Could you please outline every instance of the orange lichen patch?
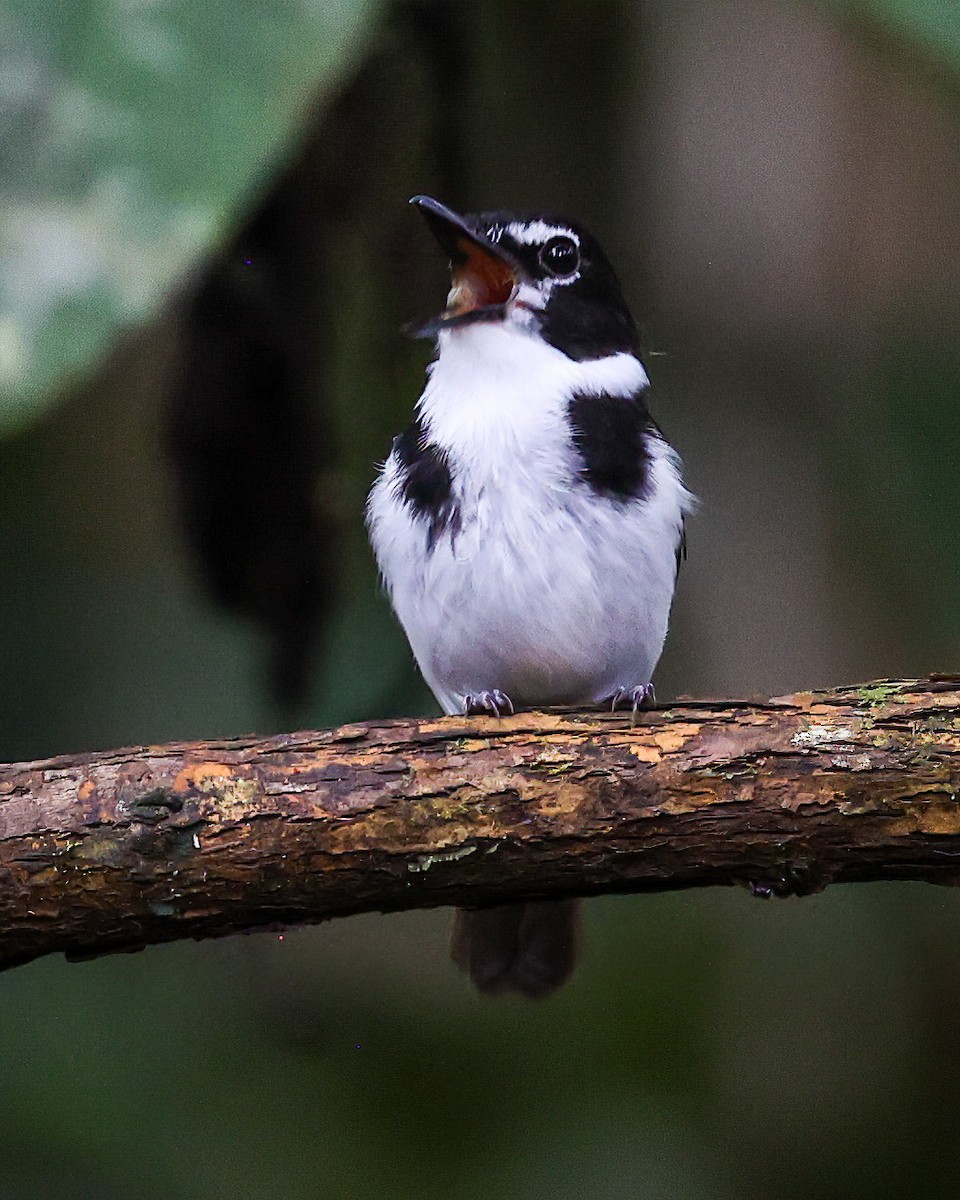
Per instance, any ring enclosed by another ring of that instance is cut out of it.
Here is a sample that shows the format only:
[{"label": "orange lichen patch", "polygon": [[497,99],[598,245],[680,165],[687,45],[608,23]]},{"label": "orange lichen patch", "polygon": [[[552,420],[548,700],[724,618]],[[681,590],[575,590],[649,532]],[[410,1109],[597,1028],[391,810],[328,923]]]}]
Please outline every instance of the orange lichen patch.
[{"label": "orange lichen patch", "polygon": [[583,730],[584,726],[589,727],[590,723],[579,720],[574,721],[568,714],[550,713],[538,711],[534,713],[528,712],[521,712],[496,718],[485,716],[462,718],[476,727],[489,731],[491,735],[515,731],[527,733],[533,731],[538,738],[549,731],[568,731]]},{"label": "orange lichen patch", "polygon": [[240,816],[254,805],[261,794],[261,783],[256,777],[243,774],[222,763],[205,762],[185,766],[175,779],[172,788],[174,794],[183,794],[193,790],[212,801],[214,809],[222,818],[228,815],[232,818]]},{"label": "orange lichen patch", "polygon": [[672,753],[684,747],[690,739],[698,734],[702,728],[701,724],[685,723],[674,725],[668,728],[656,732],[653,736],[653,740],[661,749],[665,753]]},{"label": "orange lichen patch", "polygon": [[451,726],[459,718],[441,717],[420,720],[416,722],[414,728],[416,733],[421,735],[425,734],[431,736],[442,733],[449,733]]},{"label": "orange lichen patch", "polygon": [[96,787],[93,781],[88,779],[83,782],[78,789],[78,798],[82,801],[86,801],[94,794]]},{"label": "orange lichen patch", "polygon": [[466,754],[475,754],[491,751],[492,744],[489,738],[475,737],[468,736],[456,739],[455,746],[455,750],[448,751],[448,760],[458,752],[462,752]]},{"label": "orange lichen patch", "polygon": [[232,769],[223,763],[213,762],[201,762],[186,765],[175,778],[172,789],[176,794],[182,794],[193,788],[202,791],[209,791],[211,786],[217,787],[230,782],[233,777]]},{"label": "orange lichen patch", "polygon": [[173,782],[173,790],[177,793],[188,792],[192,786],[201,791],[205,791],[205,785],[209,788],[211,780],[226,781],[232,776],[232,772],[225,762],[194,762],[187,764]]},{"label": "orange lichen patch", "polygon": [[641,762],[654,764],[660,762],[664,754],[659,747],[638,743],[632,743],[628,748],[630,753]]}]

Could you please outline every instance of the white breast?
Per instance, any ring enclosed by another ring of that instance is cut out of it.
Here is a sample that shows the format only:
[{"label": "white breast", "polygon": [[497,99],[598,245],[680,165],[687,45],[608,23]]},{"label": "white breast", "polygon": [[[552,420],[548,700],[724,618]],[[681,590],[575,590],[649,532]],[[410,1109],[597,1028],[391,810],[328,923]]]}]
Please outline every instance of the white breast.
[{"label": "white breast", "polygon": [[460,527],[428,545],[427,526],[398,495],[398,463],[392,454],[371,493],[367,511],[371,538],[385,583],[423,675],[446,712],[461,712],[466,694],[500,688],[519,708],[540,704],[593,702],[649,682],[666,634],[683,515],[692,500],[681,484],[678,459],[664,441],[653,441],[646,498],[625,503],[599,496],[577,478],[579,467],[566,417],[568,399],[575,391],[629,395],[647,382],[641,363],[626,353],[578,364],[523,330],[485,323],[441,334],[440,352],[418,406],[432,438],[449,456]]}]

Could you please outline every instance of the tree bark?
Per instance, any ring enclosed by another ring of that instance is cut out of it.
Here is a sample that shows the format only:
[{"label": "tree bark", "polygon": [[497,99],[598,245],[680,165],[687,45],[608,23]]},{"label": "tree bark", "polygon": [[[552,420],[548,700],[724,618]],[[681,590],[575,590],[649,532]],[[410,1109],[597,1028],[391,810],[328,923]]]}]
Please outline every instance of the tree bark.
[{"label": "tree bark", "polygon": [[955,885],[960,879],[960,676],[889,682],[765,701],[685,701],[639,715],[636,726],[623,713],[550,711],[503,718],[453,718],[368,722],[327,731],[140,748],[0,766],[0,968],[55,952],[83,958],[186,937],[202,937],[362,912],[448,905],[477,906],[528,899],[740,883],[762,896],[812,893],[829,883],[904,878]]}]

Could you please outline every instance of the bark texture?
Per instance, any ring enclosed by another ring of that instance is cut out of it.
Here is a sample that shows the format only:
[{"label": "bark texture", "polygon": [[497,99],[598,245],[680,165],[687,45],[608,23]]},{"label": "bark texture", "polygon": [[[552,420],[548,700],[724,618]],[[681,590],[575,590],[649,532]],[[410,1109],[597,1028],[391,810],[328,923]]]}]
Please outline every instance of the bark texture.
[{"label": "bark texture", "polygon": [[370,722],[319,732],[118,750],[0,767],[0,966],[7,967],[55,951],[79,958],[186,937],[202,937],[361,912],[726,884],[746,885],[759,895],[809,894],[831,883],[895,878],[960,883],[960,677],[934,677],[922,682],[886,682],[758,702],[684,702],[641,714],[635,727],[624,714],[549,711],[495,720],[483,717]]}]

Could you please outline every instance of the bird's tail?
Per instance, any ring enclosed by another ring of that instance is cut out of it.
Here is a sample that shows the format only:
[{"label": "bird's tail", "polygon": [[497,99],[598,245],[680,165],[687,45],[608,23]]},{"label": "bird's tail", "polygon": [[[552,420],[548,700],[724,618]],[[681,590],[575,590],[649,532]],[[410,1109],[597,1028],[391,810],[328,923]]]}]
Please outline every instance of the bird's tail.
[{"label": "bird's tail", "polygon": [[579,901],[565,900],[502,906],[479,910],[457,909],[450,953],[456,964],[467,973],[481,992],[491,994],[514,991],[533,998],[544,997],[560,987],[570,976],[576,964],[579,945]]}]

